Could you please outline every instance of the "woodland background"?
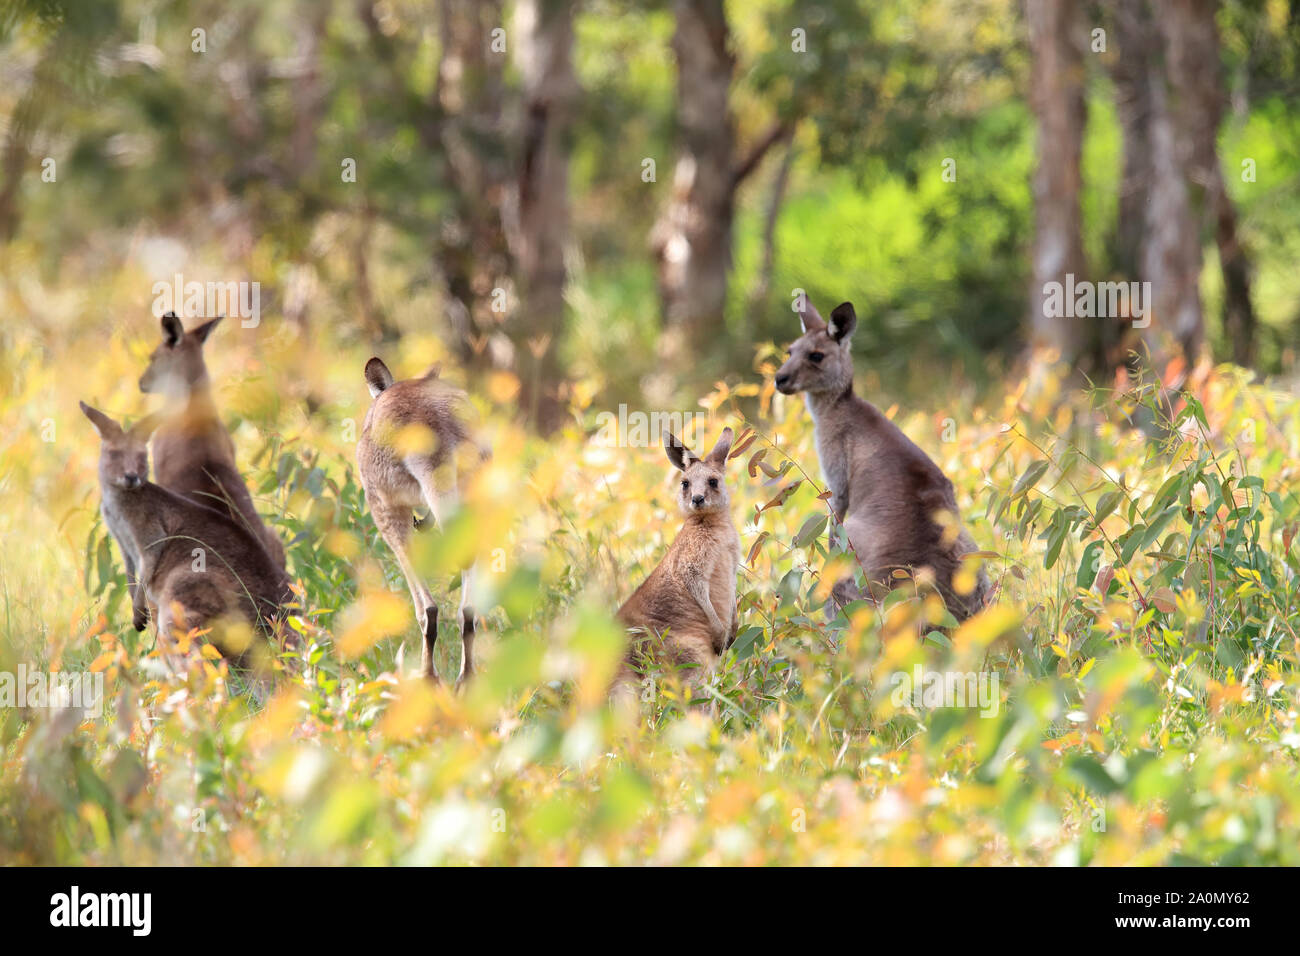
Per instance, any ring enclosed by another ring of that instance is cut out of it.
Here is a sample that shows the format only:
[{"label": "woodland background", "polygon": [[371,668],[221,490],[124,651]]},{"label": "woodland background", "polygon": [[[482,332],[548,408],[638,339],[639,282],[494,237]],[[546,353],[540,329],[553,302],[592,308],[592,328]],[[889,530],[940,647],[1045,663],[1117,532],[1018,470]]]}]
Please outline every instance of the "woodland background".
[{"label": "woodland background", "polygon": [[[1282,0],[631,2],[7,0],[0,8],[0,601],[0,669],[92,670],[107,676],[108,717],[0,709],[0,860],[13,862],[1300,863],[1298,497],[1300,300],[1300,5]],[[157,335],[154,283],[185,280],[259,283],[260,324],[226,321],[207,347],[220,401],[257,499],[287,543],[306,643],[265,700],[197,646],[183,679],[161,673],[150,636],[131,630],[119,560],[98,518],[95,438],[75,409],[81,398],[128,419],[152,407],[135,382]],[[1000,590],[998,605],[955,631],[915,592],[826,622],[821,611],[835,562],[806,411],[770,387],[801,289],[822,309],[854,301],[859,392],[883,407],[947,472]],[[410,375],[438,360],[479,406],[495,455],[445,536],[426,542],[422,566],[451,589],[459,562],[476,553],[492,564],[483,680],[461,699],[404,679],[417,638],[401,582],[365,511],[352,465],[369,354]],[[662,451],[595,442],[596,417],[625,403],[634,411],[706,411],[702,446],[727,422],[754,439],[731,465],[743,543],[741,635],[703,709],[667,674],[640,727],[622,729],[598,704],[622,639],[609,614],[655,564],[678,527]],[[893,703],[884,676],[919,664],[999,675],[999,715]],[[1065,277],[1152,282],[1154,321],[1048,318],[1042,289]]]}]

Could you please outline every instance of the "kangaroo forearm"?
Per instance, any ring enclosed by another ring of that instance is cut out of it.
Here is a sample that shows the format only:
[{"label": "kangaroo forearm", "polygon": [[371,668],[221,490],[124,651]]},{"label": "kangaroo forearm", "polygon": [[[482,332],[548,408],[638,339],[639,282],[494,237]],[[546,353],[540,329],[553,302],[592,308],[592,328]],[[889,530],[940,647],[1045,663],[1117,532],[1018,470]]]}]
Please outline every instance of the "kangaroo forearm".
[{"label": "kangaroo forearm", "polygon": [[697,575],[688,579],[688,590],[706,616],[712,632],[716,634],[725,633],[725,626],[715,609],[710,594],[707,575]]},{"label": "kangaroo forearm", "polygon": [[139,577],[137,571],[136,563],[127,549],[119,543],[122,551],[127,583],[128,592],[134,605],[137,599],[136,595],[140,587]]}]

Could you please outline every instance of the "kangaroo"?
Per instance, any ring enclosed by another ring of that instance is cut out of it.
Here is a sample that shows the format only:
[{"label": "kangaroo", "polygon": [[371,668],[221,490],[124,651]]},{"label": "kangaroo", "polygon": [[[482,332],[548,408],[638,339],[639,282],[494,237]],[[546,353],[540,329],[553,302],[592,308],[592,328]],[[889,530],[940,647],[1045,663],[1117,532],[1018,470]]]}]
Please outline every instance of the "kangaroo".
[{"label": "kangaroo", "polygon": [[[149,481],[148,438],[161,419],[157,415],[146,417],[129,430],[84,402],[79,406],[101,437],[99,472],[104,520],[122,552],[132,601],[133,625],[140,632],[148,625],[150,600],[158,607],[157,626],[159,637],[171,638],[174,627],[184,630],[218,624],[222,619],[242,617],[254,626],[268,632],[291,596],[289,578],[271,559],[259,539],[224,514]],[[233,648],[229,655],[242,660],[245,649]],[[202,563],[197,562],[195,549],[202,549]]]},{"label": "kangaroo", "polygon": [[[395,555],[407,583],[423,638],[421,673],[435,684],[439,681],[434,662],[439,609],[429,590],[417,573],[406,548],[412,529],[422,524],[415,517],[415,508],[427,507],[433,522],[440,527],[459,505],[460,488],[457,470],[457,448],[472,441],[466,421],[468,402],[465,393],[441,381],[437,365],[418,378],[397,381],[382,360],[372,356],[363,371],[373,401],[365,418],[356,453],[365,497],[378,530]],[[459,616],[463,654],[457,686],[462,686],[475,672],[474,654],[475,618],[471,600],[475,568],[462,570]],[[424,432],[430,446],[406,452],[401,433],[412,428]],[[488,451],[477,449],[475,460],[488,458]],[[440,483],[435,477],[440,470],[447,478]]]},{"label": "kangaroo", "polygon": [[[979,567],[974,588],[964,595],[954,591],[952,578],[964,555],[977,549],[960,523],[952,484],[936,464],[877,408],[854,393],[850,341],[858,320],[851,302],[835,307],[827,324],[807,300],[800,314],[803,335],[788,348],[789,357],[775,375],[775,387],[785,395],[803,391],[813,420],[816,446],[836,519],[845,526],[850,544],[866,573],[874,595],[886,590],[892,571],[930,569],[949,611],[961,621],[986,604],[990,585],[983,568]],[[836,608],[862,596],[850,577],[836,583],[833,594]]]},{"label": "kangaroo", "polygon": [[138,385],[143,393],[162,393],[169,403],[166,417],[154,432],[153,449],[157,484],[215,509],[225,511],[263,543],[274,562],[282,569],[286,567],[285,549],[278,536],[263,523],[235,462],[233,443],[217,413],[202,347],[221,319],[212,319],[187,332],[174,312],[167,312],[161,319],[163,341],[154,351]]},{"label": "kangaroo", "polygon": [[[736,578],[741,558],[741,541],[729,511],[730,502],[725,480],[725,466],[733,438],[732,428],[725,428],[713,449],[702,459],[691,452],[673,435],[665,434],[664,442],[668,460],[682,472],[677,501],[685,517],[682,529],[657,567],[621,607],[616,616],[626,627],[639,628],[651,636],[663,636],[668,665],[695,667],[695,682],[711,671],[722,652],[734,641],[738,626]],[[616,693],[624,692],[632,680],[633,654],[629,654],[616,685]]]}]

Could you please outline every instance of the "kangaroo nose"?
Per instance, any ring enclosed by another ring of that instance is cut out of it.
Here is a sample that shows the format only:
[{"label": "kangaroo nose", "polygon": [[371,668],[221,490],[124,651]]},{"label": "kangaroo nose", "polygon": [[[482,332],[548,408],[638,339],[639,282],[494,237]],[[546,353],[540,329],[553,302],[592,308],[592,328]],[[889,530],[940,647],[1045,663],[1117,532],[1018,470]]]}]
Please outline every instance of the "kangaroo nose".
[{"label": "kangaroo nose", "polygon": [[692,498],[692,504],[698,507],[703,504],[706,498],[702,495],[694,495]]},{"label": "kangaroo nose", "polygon": [[775,384],[779,387],[783,387],[787,385],[790,379],[789,373],[779,373],[775,379]]},{"label": "kangaroo nose", "polygon": [[124,475],[124,478],[127,488],[134,488],[140,484],[140,479],[138,473],[130,472]]}]

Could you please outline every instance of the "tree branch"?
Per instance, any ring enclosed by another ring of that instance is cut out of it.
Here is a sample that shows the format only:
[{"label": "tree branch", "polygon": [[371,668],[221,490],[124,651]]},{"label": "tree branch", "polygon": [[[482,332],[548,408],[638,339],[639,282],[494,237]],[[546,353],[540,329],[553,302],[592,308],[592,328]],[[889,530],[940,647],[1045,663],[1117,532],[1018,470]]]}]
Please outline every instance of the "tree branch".
[{"label": "tree branch", "polygon": [[738,187],[744,179],[756,169],[768,151],[776,144],[792,137],[794,130],[792,125],[783,120],[777,122],[754,144],[746,155],[736,166],[732,173],[733,188]]}]

